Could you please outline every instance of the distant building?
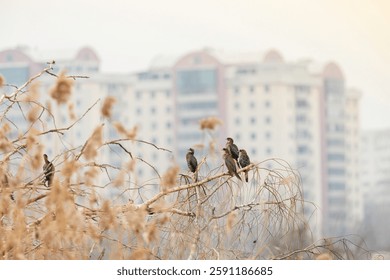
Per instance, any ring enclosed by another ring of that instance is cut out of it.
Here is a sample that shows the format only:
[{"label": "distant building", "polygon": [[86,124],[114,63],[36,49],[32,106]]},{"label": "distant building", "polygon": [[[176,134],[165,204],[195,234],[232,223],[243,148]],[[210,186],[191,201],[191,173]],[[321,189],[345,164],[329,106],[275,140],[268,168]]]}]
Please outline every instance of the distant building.
[{"label": "distant building", "polygon": [[[52,56],[47,53],[40,53],[35,50],[24,48],[17,48],[0,52],[0,74],[4,76],[7,84],[12,85],[4,88],[8,93],[16,89],[13,86],[19,87],[48,66],[47,62],[55,61],[52,72],[57,74],[64,69],[67,75],[81,74],[92,77],[88,79],[78,79],[75,84],[74,91],[71,97],[70,103],[58,106],[50,97],[50,90],[55,83],[55,78],[49,75],[43,75],[39,80],[39,100],[41,104],[51,109],[53,116],[47,113],[43,114],[43,121],[35,124],[40,130],[45,130],[57,128],[64,128],[71,125],[75,120],[72,119],[69,104],[73,103],[73,110],[76,117],[81,117],[83,113],[99,99],[104,98],[107,94],[107,89],[109,81],[100,77],[99,70],[100,61],[95,52],[89,48],[83,48],[73,54],[60,52]],[[40,137],[41,143],[45,144],[45,153],[52,159],[71,147],[79,145],[89,137],[100,120],[100,104],[97,104],[78,124],[74,129],[63,131],[64,135],[62,140],[54,133],[49,133]],[[30,124],[26,119],[26,114],[30,108],[21,103],[24,113],[20,110],[11,110],[7,115],[9,121],[13,123],[11,131],[12,133],[11,137],[15,137],[26,130]],[[7,106],[7,100],[0,107]],[[31,176],[28,172],[25,176]]]},{"label": "distant building", "polygon": [[324,201],[324,224],[326,225],[324,233],[328,235],[342,235],[349,231],[351,227],[358,225],[362,219],[362,205],[358,181],[359,172],[358,168],[359,140],[359,103],[360,93],[355,91],[346,89],[344,76],[339,67],[334,63],[330,63],[324,69],[323,75],[324,105],[324,139],[325,143],[324,147],[325,157],[325,185],[323,197]]},{"label": "distant building", "polygon": [[376,249],[389,248],[390,244],[388,237],[390,229],[389,224],[385,222],[388,218],[390,214],[390,129],[377,130],[363,131],[361,139],[361,160],[360,173],[361,187],[364,197],[364,234],[371,246]]},{"label": "distant building", "polygon": [[[100,62],[97,55],[89,48],[84,48],[75,54],[59,58],[27,54],[31,51],[17,49],[0,52],[0,72],[9,83],[19,85],[44,67],[47,61],[56,59],[56,72],[65,67],[69,74],[87,75],[91,78],[77,80],[72,98],[77,116],[79,116],[98,99],[113,95],[117,100],[111,121],[120,121],[128,130],[137,125],[137,140],[145,140],[126,143],[134,158],[141,158],[145,161],[137,161],[135,177],[129,179],[143,186],[148,186],[151,192],[159,186],[159,178],[172,164],[179,164],[186,173],[185,154],[188,148],[193,147],[198,160],[207,154],[210,165],[217,165],[222,163],[220,150],[225,144],[227,135],[233,137],[239,147],[245,148],[253,161],[257,162],[270,158],[282,158],[301,174],[304,199],[316,205],[308,204],[304,210],[314,229],[314,235],[341,235],[351,231],[363,218],[361,193],[359,187],[358,167],[359,139],[359,92],[346,88],[343,73],[334,62],[324,66],[310,61],[287,62],[277,50],[271,50],[263,54],[233,55],[206,49],[171,58],[160,57],[154,60],[149,69],[135,73],[123,74],[104,74],[99,71]],[[87,139],[101,120],[98,104],[65,139],[75,145]],[[102,155],[112,164],[119,167],[132,159],[124,157],[120,146],[111,145]],[[218,117],[223,123],[211,134],[200,129],[199,121],[207,117]],[[69,123],[67,107],[57,109],[59,122],[62,126]],[[65,148],[63,142],[51,141],[50,155],[56,155]],[[117,138],[121,135],[113,128],[105,130],[107,139]],[[48,91],[53,80],[48,78],[43,88]],[[17,119],[17,123],[22,123],[24,119]],[[215,154],[209,155],[213,149]]]}]

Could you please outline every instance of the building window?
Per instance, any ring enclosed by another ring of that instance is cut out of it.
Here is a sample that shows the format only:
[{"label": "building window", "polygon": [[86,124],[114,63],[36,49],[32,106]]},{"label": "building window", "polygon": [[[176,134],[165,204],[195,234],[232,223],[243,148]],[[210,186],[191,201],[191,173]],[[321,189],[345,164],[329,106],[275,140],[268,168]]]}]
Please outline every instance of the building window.
[{"label": "building window", "polygon": [[299,114],[301,115],[297,115],[296,119],[298,123],[306,123],[307,119],[306,115],[305,115]]},{"label": "building window", "polygon": [[239,87],[235,87],[234,90],[235,95],[238,95],[240,92]]},{"label": "building window", "polygon": [[154,107],[152,107],[150,111],[151,111],[151,114],[155,114],[156,112],[156,108]]},{"label": "building window", "polygon": [[218,107],[217,101],[201,101],[197,102],[178,103],[178,108],[182,110],[207,110],[214,109]]},{"label": "building window", "polygon": [[329,190],[345,190],[345,183],[341,182],[330,182],[329,185]]},{"label": "building window", "polygon": [[155,97],[155,92],[153,90],[151,93],[150,91],[151,98],[154,99]]},{"label": "building window", "polygon": [[202,93],[215,92],[217,85],[217,71],[212,69],[208,70],[204,69],[202,70],[185,70],[177,72],[177,87],[180,94]]},{"label": "building window", "polygon": [[254,93],[255,89],[254,90],[254,86],[249,86],[249,91],[250,93]]},{"label": "building window", "polygon": [[171,91],[167,90],[166,92],[166,96],[167,98],[170,97],[171,93]]},{"label": "building window", "polygon": [[[309,131],[304,129],[298,129],[296,133],[296,137],[299,139],[311,139],[311,135]],[[292,138],[294,138],[294,135],[292,135]]]},{"label": "building window", "polygon": [[142,113],[142,109],[141,108],[137,108],[136,113],[137,111],[137,115],[141,115]]},{"label": "building window", "polygon": [[308,100],[301,99],[297,99],[296,102],[296,107],[301,108],[305,108],[309,107],[309,105],[307,101]]},{"label": "building window", "polygon": [[332,205],[337,206],[341,206],[345,205],[346,202],[344,197],[332,197],[330,198],[329,199],[329,204]]},{"label": "building window", "polygon": [[328,159],[329,161],[333,161],[344,162],[345,160],[345,155],[343,154],[328,154]]},{"label": "building window", "polygon": [[309,152],[310,151],[308,146],[304,145],[299,145],[297,148],[298,154],[308,154]]},{"label": "building window", "polygon": [[250,102],[250,107],[251,109],[255,108],[255,102],[251,101],[253,102]]},{"label": "building window", "polygon": [[118,86],[117,84],[109,83],[107,86],[108,93],[109,92],[116,92],[118,90]]},{"label": "building window", "polygon": [[235,109],[239,109],[240,107],[240,105],[237,101],[234,105]]},{"label": "building window", "polygon": [[136,94],[136,98],[139,99],[140,99],[142,95],[140,91],[137,91]]},{"label": "building window", "polygon": [[266,124],[270,124],[271,122],[271,116],[270,118],[269,116],[265,118],[265,122]]},{"label": "building window", "polygon": [[236,118],[235,120],[235,124],[238,125],[240,125],[241,121],[240,118]]},{"label": "building window", "polygon": [[256,122],[256,118],[255,117],[251,117],[250,122],[251,124],[255,124]]},{"label": "building window", "polygon": [[331,175],[345,175],[345,169],[343,168],[329,168],[328,170],[328,174]]},{"label": "building window", "polygon": [[267,100],[265,103],[265,107],[268,108],[272,107],[271,106],[271,102]]},{"label": "building window", "polygon": [[264,90],[266,93],[270,92],[270,86],[268,85],[264,85]]},{"label": "building window", "polygon": [[167,107],[166,108],[166,112],[169,113],[171,112],[171,107],[169,106]]},{"label": "building window", "polygon": [[330,139],[327,141],[329,146],[336,146],[343,147],[345,143],[343,139]]},{"label": "building window", "polygon": [[295,87],[295,91],[298,92],[310,92],[310,87],[306,85],[296,85]]},{"label": "building window", "polygon": [[343,124],[328,124],[328,131],[340,132],[344,132],[345,130],[345,128]]},{"label": "building window", "polygon": [[256,140],[257,137],[256,133],[251,133],[251,140]]}]

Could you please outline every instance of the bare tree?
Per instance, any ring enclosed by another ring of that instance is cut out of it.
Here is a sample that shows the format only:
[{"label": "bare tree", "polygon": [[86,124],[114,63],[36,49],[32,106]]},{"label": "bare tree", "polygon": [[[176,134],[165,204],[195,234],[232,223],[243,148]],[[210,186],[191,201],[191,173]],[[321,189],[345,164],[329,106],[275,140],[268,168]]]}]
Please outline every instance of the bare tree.
[{"label": "bare tree", "polygon": [[[54,74],[50,65],[20,87],[4,86],[14,89],[9,94],[3,93],[0,98],[0,149],[1,153],[0,168],[0,258],[5,259],[269,259],[314,258],[324,255],[329,258],[351,259],[368,252],[363,249],[358,256],[349,247],[364,248],[360,245],[349,243],[347,239],[313,241],[309,226],[303,212],[305,202],[301,191],[299,174],[286,162],[281,159],[269,159],[238,169],[238,173],[249,172],[250,183],[241,182],[225,171],[223,163],[212,168],[207,157],[200,160],[198,166],[199,179],[195,182],[188,173],[180,173],[179,166],[171,166],[165,174],[160,174],[153,164],[133,154],[131,143],[138,143],[162,153],[171,153],[170,149],[137,138],[137,127],[126,128],[123,124],[109,120],[98,124],[89,138],[83,143],[73,146],[67,144],[64,135],[79,125],[81,120],[101,101],[96,101],[78,117],[69,112],[70,125],[59,127],[50,105],[41,103],[37,93],[38,89],[36,81],[45,74],[53,78],[55,85],[50,93],[52,100],[58,104],[68,104],[74,82],[87,76],[70,76]],[[42,156],[45,152],[44,137],[50,135],[63,143],[63,149],[54,155],[55,175],[50,187],[45,187]],[[134,168],[138,164],[155,171],[154,185],[137,183]],[[120,166],[102,161],[101,152],[117,147],[123,160]],[[208,118],[201,123],[200,129],[214,138],[213,128],[221,123],[218,119]],[[115,99],[110,97],[103,102],[101,113],[102,120],[110,118]],[[102,131],[108,126],[116,129],[120,137],[113,139],[104,139]],[[16,112],[25,120],[23,129],[8,116]],[[108,195],[114,191],[120,199],[111,200]],[[265,168],[267,161],[272,161],[274,169]],[[50,119],[51,127],[46,124],[45,117]],[[210,150],[214,149],[212,140]]]}]

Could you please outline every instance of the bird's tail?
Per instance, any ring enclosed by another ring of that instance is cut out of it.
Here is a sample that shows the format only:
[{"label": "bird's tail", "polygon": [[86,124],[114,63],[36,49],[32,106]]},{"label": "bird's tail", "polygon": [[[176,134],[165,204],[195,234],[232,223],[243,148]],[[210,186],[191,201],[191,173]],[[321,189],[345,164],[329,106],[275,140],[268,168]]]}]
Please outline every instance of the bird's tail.
[{"label": "bird's tail", "polygon": [[197,182],[198,182],[198,173],[196,170],[194,173],[194,181]]},{"label": "bird's tail", "polygon": [[248,182],[248,171],[245,171],[245,181]]},{"label": "bird's tail", "polygon": [[234,174],[241,182],[242,180],[240,176],[239,176],[237,172],[234,172]]}]

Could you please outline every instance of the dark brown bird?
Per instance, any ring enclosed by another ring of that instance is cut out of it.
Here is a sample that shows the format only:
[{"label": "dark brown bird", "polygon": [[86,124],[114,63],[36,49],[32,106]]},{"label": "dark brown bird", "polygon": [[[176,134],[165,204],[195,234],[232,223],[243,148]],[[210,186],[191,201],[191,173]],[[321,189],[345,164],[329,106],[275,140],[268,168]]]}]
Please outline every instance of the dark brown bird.
[{"label": "dark brown bird", "polygon": [[45,154],[43,156],[45,162],[43,166],[44,176],[45,176],[45,180],[44,184],[46,185],[46,181],[48,185],[46,186],[50,187],[52,183],[54,176],[55,168],[53,164],[53,163],[48,160],[48,156]]},{"label": "dark brown bird", "polygon": [[194,155],[194,150],[191,148],[190,147],[186,155],[186,159],[188,167],[190,170],[190,171],[194,173],[195,181],[197,181],[197,176],[196,172],[197,168],[198,165],[197,160]]},{"label": "dark brown bird", "polygon": [[224,152],[225,152],[223,156],[224,160],[225,160],[225,164],[228,170],[228,174],[229,172],[230,176],[234,176],[232,175],[236,176],[239,180],[243,181],[242,180],[238,174],[237,171],[236,162],[233,158],[229,152],[227,148],[223,148]]},{"label": "dark brown bird", "polygon": [[237,145],[234,144],[234,140],[232,138],[228,137],[227,139],[226,148],[234,160],[237,162],[238,166],[239,166],[238,158],[239,156],[239,150],[237,146]]},{"label": "dark brown bird", "polygon": [[[239,159],[239,163],[241,167],[242,169],[250,164],[250,160],[248,155],[246,151],[243,149],[241,149],[239,150],[240,154]],[[248,170],[247,170],[243,172],[245,172],[245,179],[247,183],[248,181]]]}]

